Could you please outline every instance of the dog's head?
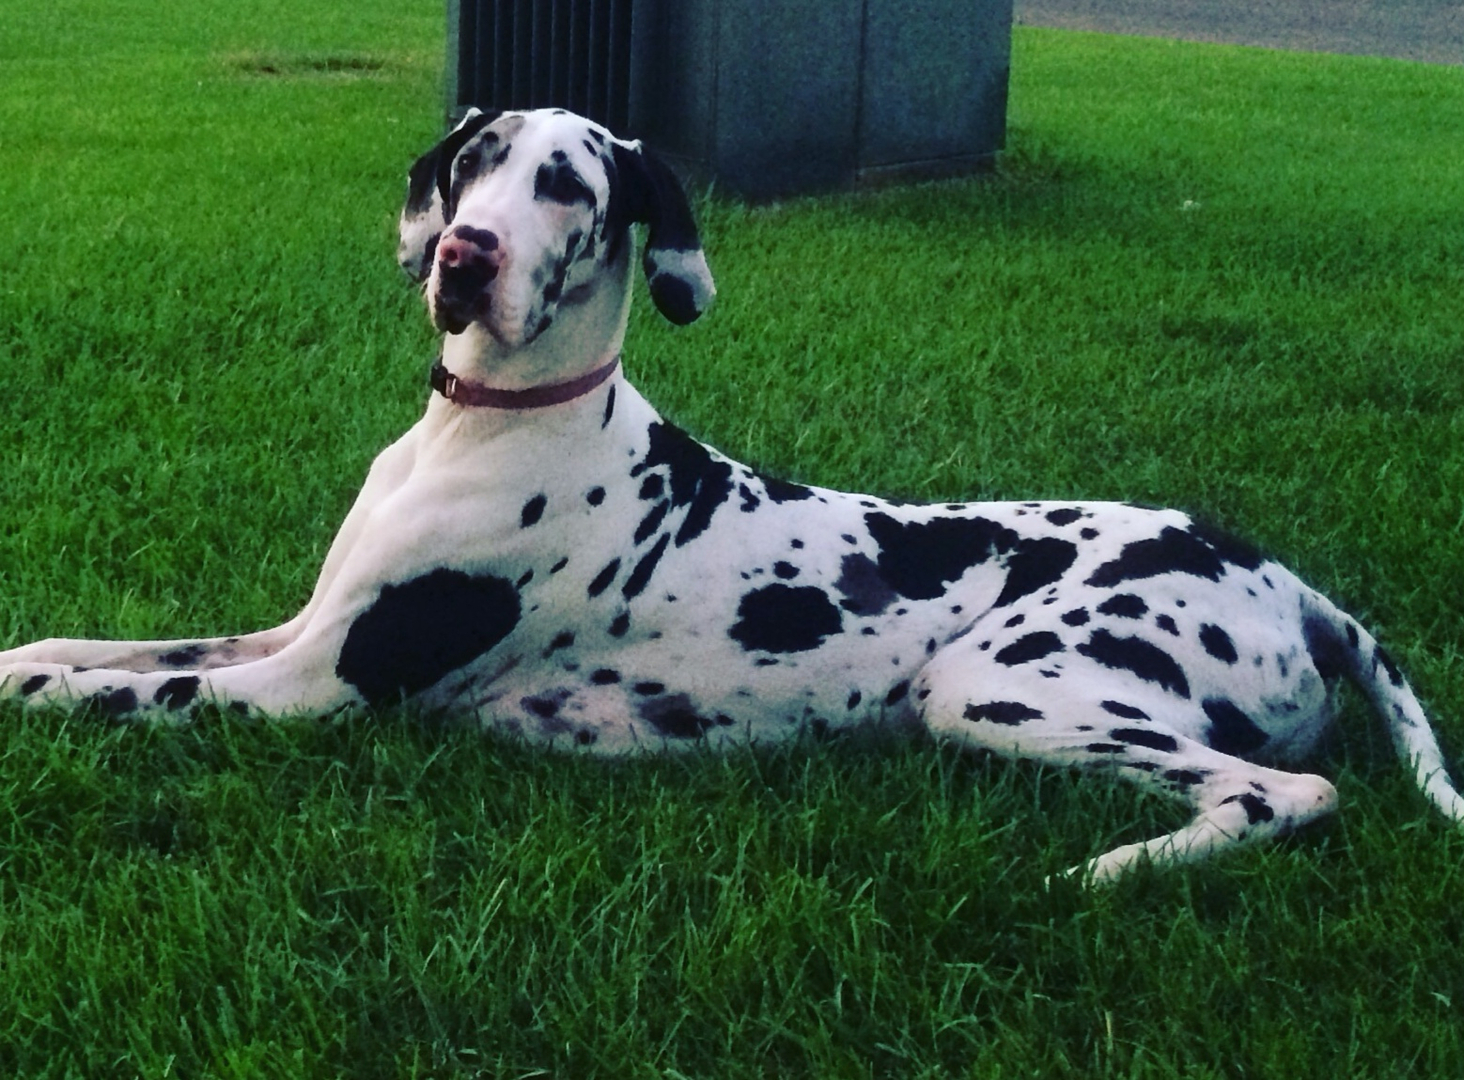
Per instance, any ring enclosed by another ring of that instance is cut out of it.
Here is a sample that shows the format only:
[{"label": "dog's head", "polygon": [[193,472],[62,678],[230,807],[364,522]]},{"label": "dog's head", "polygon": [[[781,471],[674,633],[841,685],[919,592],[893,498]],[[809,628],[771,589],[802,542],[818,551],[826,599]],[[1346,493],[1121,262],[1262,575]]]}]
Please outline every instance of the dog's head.
[{"label": "dog's head", "polygon": [[649,226],[643,264],[657,308],[675,324],[690,323],[709,305],[715,292],[689,205],[672,171],[637,142],[620,141],[596,123],[558,109],[490,115],[472,109],[457,127],[413,165],[400,224],[399,262],[409,275],[424,284],[429,311],[437,328],[456,335],[477,322],[504,348],[523,347],[547,332],[566,309],[586,302],[609,281],[628,282],[623,270],[633,250],[632,223]]}]

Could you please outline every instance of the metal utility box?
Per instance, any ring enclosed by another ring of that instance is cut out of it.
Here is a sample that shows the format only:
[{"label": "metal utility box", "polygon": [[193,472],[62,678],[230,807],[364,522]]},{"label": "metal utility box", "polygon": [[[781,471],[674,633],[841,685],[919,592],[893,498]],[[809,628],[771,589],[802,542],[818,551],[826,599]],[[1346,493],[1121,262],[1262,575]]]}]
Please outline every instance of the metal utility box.
[{"label": "metal utility box", "polygon": [[449,0],[448,106],[454,112],[470,104],[498,108],[565,106],[648,143],[722,189],[754,200],[851,186],[882,179],[942,175],[971,170],[989,162],[1004,143],[1013,0]]}]

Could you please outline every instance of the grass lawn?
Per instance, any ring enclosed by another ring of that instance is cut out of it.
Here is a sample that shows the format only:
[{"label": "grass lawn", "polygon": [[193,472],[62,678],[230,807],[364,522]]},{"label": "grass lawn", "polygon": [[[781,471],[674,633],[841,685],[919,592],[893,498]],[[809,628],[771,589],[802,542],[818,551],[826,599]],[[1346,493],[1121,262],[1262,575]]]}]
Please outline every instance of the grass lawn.
[{"label": "grass lawn", "polygon": [[[1179,872],[1144,873],[1105,894],[1043,889],[1046,873],[1178,823],[1171,805],[1107,783],[866,737],[740,754],[594,763],[386,715],[265,726],[209,721],[187,730],[114,730],[71,716],[0,711],[0,1075],[19,1077],[551,1077],[1459,1076],[1464,1073],[1464,837],[1433,816],[1355,695],[1317,768],[1339,782],[1343,813],[1292,841]],[[626,366],[664,412],[734,456],[798,480],[917,498],[1118,498],[1193,508],[1269,548],[1380,631],[1415,681],[1454,762],[1464,749],[1464,70],[1022,29],[1015,38],[1009,153],[989,178],[752,208],[708,200],[701,217],[720,302],[700,324],[676,331],[640,304]],[[420,303],[394,267],[394,223],[405,166],[437,135],[443,27],[440,0],[205,4],[168,0],[8,0],[0,34],[0,647],[46,636],[152,637],[256,629],[295,612],[373,454],[416,419],[434,351]]]}]

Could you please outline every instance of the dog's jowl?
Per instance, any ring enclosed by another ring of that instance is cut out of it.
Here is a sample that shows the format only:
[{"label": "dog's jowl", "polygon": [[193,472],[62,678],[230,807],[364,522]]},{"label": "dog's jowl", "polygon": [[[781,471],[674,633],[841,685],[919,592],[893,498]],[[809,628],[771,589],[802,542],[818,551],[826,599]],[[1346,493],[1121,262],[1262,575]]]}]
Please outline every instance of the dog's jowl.
[{"label": "dog's jowl", "polygon": [[326,559],[308,606],[283,626],[241,637],[146,642],[44,641],[0,653],[2,693],[35,704],[84,705],[118,717],[185,719],[204,702],[247,715],[309,714],[406,700],[548,745],[602,752],[784,740],[803,730],[884,721],[1014,757],[1103,770],[1157,787],[1191,806],[1193,820],[1173,833],[1110,851],[1079,870],[1102,881],[1142,860],[1179,861],[1282,833],[1335,807],[1335,789],[1321,776],[1282,770],[1311,750],[1330,718],[1330,687],[1345,676],[1368,694],[1428,797],[1453,820],[1464,816],[1427,720],[1403,676],[1365,629],[1277,563],[1178,512],[1107,503],[977,503],[916,506],[769,479],[701,444],[661,418],[624,378],[620,357],[631,297],[637,223],[647,227],[642,263],[656,307],[676,324],[696,320],[715,294],[689,205],[670,171],[642,147],[562,110],[490,115],[474,112],[412,167],[398,255],[444,339],[425,416],[376,460]]}]

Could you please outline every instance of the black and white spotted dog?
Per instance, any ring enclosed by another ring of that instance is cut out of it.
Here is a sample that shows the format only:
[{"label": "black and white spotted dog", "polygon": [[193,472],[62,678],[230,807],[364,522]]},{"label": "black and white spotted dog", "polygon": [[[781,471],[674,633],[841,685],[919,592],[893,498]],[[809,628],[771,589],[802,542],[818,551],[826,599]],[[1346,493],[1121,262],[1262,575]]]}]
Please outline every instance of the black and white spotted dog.
[{"label": "black and white spotted dog", "polygon": [[1334,808],[1336,791],[1324,778],[1269,768],[1303,757],[1330,721],[1329,687],[1346,675],[1370,696],[1428,797],[1455,822],[1464,812],[1426,718],[1404,678],[1369,633],[1279,564],[1178,512],[1104,503],[983,503],[913,506],[774,480],[722,456],[663,420],[626,381],[618,365],[631,296],[634,222],[650,226],[643,262],[656,306],[677,324],[697,319],[715,292],[686,200],[668,169],[636,144],[561,110],[470,116],[412,168],[398,258],[424,284],[428,310],[446,339],[425,417],[378,458],[328,554],[308,606],[283,626],[242,637],[154,642],[44,641],[0,653],[3,694],[40,704],[91,704],[114,716],[183,718],[204,701],[248,716],[311,713],[412,700],[544,743],[596,752],[784,739],[801,730],[876,721],[923,726],[942,739],[1054,764],[1103,767],[1159,787],[1193,807],[1193,821],[1169,835],[1109,851],[1080,870],[1093,880],[1110,879],[1141,860],[1180,861],[1276,835]]}]

